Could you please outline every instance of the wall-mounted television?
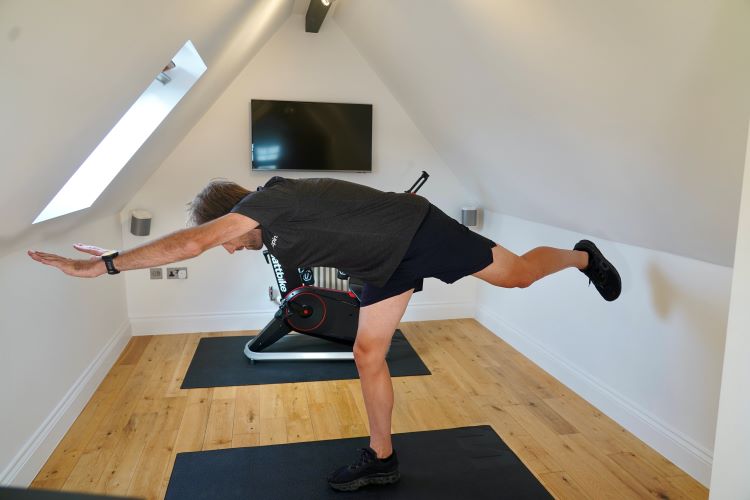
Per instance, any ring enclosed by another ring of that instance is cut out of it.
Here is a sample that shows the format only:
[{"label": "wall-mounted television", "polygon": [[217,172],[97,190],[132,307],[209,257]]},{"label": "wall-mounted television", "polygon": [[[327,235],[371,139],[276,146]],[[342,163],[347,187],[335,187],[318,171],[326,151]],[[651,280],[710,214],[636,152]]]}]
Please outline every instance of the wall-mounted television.
[{"label": "wall-mounted television", "polygon": [[358,104],[265,100],[251,100],[251,160],[252,170],[344,171],[372,172],[372,104]]}]

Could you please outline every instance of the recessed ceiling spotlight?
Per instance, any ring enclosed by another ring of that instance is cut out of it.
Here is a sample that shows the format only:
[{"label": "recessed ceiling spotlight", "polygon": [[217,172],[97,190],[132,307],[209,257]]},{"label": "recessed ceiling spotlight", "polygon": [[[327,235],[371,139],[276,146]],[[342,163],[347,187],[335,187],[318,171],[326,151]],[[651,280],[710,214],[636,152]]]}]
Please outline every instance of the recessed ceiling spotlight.
[{"label": "recessed ceiling spotlight", "polygon": [[329,7],[331,3],[331,0],[321,0],[321,2],[324,6]]}]

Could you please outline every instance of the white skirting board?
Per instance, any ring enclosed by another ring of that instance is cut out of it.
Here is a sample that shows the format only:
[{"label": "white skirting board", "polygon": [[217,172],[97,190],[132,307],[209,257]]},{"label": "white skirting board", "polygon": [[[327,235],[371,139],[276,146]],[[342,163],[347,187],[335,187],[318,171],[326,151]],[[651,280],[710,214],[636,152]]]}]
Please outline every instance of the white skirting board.
[{"label": "white skirting board", "polygon": [[409,305],[403,318],[403,321],[421,321],[472,318],[476,316],[476,302],[465,302],[461,303],[449,302],[444,303],[437,303],[411,304]]},{"label": "white skirting board", "polygon": [[[270,309],[266,311],[212,313],[175,316],[136,316],[130,318],[133,335],[145,335],[202,332],[212,332],[250,330],[258,330],[263,328],[273,317],[277,309]],[[410,304],[404,316],[403,321],[415,321],[466,318],[475,316],[476,306],[474,302],[457,303],[453,302],[439,303]]]},{"label": "white skirting board", "polygon": [[130,324],[126,321],[119,328],[65,395],[37,430],[27,441],[10,463],[0,474],[0,484],[27,487],[35,477],[92,396],[131,338]]},{"label": "white skirting board", "polygon": [[273,317],[277,309],[270,309],[266,311],[244,312],[206,313],[188,314],[177,316],[158,315],[152,316],[130,316],[133,336],[171,334],[249,330],[257,330],[263,328]]},{"label": "white skirting board", "polygon": [[545,346],[511,326],[494,313],[485,308],[478,308],[476,318],[479,322],[587,401],[704,485],[709,486],[712,463],[712,451],[697,443],[688,436],[672,428],[645,409],[632,402],[586,372],[549,350]]}]

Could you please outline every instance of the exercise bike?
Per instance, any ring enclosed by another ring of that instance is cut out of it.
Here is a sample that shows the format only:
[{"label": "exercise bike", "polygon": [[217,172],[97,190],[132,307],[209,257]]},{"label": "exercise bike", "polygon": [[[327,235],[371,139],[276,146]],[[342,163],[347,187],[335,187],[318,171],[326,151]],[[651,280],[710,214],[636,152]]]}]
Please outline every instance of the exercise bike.
[{"label": "exercise bike", "polygon": [[[281,299],[278,308],[273,318],[261,331],[258,335],[247,343],[244,349],[244,355],[252,362],[261,361],[354,360],[352,350],[342,351],[316,352],[264,351],[270,346],[292,332],[319,338],[350,347],[354,345],[357,332],[362,285],[339,270],[336,271],[337,279],[348,283],[348,290],[340,290],[316,286],[313,268],[290,268],[285,266],[268,251],[264,250],[263,254],[266,260],[272,267]],[[424,170],[415,183],[404,192],[414,194],[424,185],[429,176]],[[273,289],[268,293],[273,299]]]}]

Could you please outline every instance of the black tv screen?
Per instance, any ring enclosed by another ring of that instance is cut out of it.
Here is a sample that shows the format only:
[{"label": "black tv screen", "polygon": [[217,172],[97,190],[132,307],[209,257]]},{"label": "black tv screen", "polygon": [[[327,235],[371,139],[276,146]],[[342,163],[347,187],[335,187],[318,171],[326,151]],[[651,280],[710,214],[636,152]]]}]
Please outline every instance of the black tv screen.
[{"label": "black tv screen", "polygon": [[268,100],[251,100],[251,162],[253,170],[294,170],[371,172],[372,168],[372,105]]}]

